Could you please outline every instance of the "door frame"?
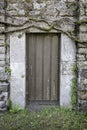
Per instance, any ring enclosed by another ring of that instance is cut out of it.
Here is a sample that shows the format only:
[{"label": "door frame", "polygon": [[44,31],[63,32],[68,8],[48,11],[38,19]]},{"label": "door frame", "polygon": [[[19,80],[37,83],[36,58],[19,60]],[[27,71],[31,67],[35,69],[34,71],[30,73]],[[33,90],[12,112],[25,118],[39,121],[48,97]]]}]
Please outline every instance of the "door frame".
[{"label": "door frame", "polygon": [[[27,106],[26,93],[27,89],[26,85],[26,33],[22,32],[16,32],[11,34],[10,35],[10,66],[11,70],[10,85],[10,98],[12,102],[14,105],[18,105],[22,108],[25,108]],[[74,41],[72,40],[66,35],[62,33],[60,36],[60,70],[59,75],[60,83],[59,87],[60,91],[59,96],[59,104],[60,106],[64,106],[71,107],[71,91],[72,79],[74,75],[73,75],[72,67],[73,69],[73,65],[77,64],[76,63],[76,45]],[[19,37],[20,33],[22,37],[19,38]],[[58,34],[60,33],[55,32]]]}]

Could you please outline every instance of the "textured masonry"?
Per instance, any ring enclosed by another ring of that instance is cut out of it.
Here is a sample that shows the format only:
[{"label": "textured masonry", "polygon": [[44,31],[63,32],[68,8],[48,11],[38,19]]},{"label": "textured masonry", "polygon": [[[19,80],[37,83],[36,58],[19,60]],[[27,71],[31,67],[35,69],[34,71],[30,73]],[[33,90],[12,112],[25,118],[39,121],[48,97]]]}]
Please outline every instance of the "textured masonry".
[{"label": "textured masonry", "polygon": [[[25,78],[27,77],[21,78],[20,75],[25,75],[26,77],[25,68],[25,57],[20,61],[19,62],[18,57],[20,60],[21,56],[21,48],[23,52],[25,55],[25,50],[23,49],[25,46],[26,41],[25,39],[26,33],[33,32],[47,32],[45,33],[52,32],[61,33],[61,64],[60,79],[61,77],[60,84],[60,105],[64,105],[69,106],[71,105],[71,101],[70,97],[72,80],[73,76],[72,68],[75,63],[77,63],[78,71],[78,84],[77,88],[78,92],[77,98],[78,96],[78,106],[79,110],[83,110],[86,111],[87,109],[87,1],[85,0],[51,0],[15,0],[7,0],[7,4],[5,4],[5,8],[4,9],[4,4],[5,0],[0,0],[0,14],[1,12],[0,19],[0,32],[0,110],[4,110],[7,109],[9,97],[9,93],[10,91],[10,96],[14,104],[18,104],[23,107],[24,107],[26,103],[25,96],[26,98],[25,83]],[[19,65],[23,67],[24,68],[19,70]],[[72,37],[76,36],[77,41]],[[23,104],[21,104],[21,100],[23,100]],[[80,22],[77,26],[77,24],[80,19]],[[10,73],[12,74],[10,79]],[[16,58],[17,54],[18,56],[16,60]],[[8,24],[4,24],[2,23],[7,23]],[[15,99],[18,97],[18,100]],[[17,96],[20,95],[19,97]],[[65,97],[65,102],[64,100]]]}]

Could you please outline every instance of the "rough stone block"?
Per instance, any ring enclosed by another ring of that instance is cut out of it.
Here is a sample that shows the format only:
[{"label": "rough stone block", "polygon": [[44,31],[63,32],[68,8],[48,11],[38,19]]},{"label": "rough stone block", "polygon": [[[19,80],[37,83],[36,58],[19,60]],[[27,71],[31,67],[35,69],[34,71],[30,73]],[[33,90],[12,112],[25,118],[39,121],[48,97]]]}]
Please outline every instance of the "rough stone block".
[{"label": "rough stone block", "polygon": [[81,82],[82,83],[78,83],[78,91],[87,91],[87,85],[85,85]]},{"label": "rough stone block", "polygon": [[80,71],[80,75],[82,79],[87,78],[87,69],[83,69]]},{"label": "rough stone block", "polygon": [[0,111],[6,110],[7,109],[6,102],[7,101],[0,101]]},{"label": "rough stone block", "polygon": [[73,76],[71,75],[61,75],[61,82],[60,87],[61,85],[60,94],[60,105],[63,106],[69,106],[70,108],[71,104],[71,90],[72,80]]},{"label": "rough stone block", "polygon": [[80,111],[87,111],[87,101],[85,100],[79,100],[78,103],[78,107]]},{"label": "rough stone block", "polygon": [[0,101],[3,101],[5,97],[4,95],[0,94]]},{"label": "rough stone block", "polygon": [[6,101],[8,100],[8,92],[2,92],[2,96],[4,97],[3,100]]},{"label": "rough stone block", "polygon": [[61,29],[65,31],[65,32],[69,31],[67,32],[74,31],[74,25],[71,25],[67,22],[63,23],[60,23]]},{"label": "rough stone block", "polygon": [[4,26],[0,27],[0,32],[4,32],[5,30]]},{"label": "rough stone block", "polygon": [[78,48],[85,48],[86,46],[82,43],[83,44],[78,43]]},{"label": "rough stone block", "polygon": [[3,21],[4,21],[5,18],[3,14],[0,14],[0,20]]},{"label": "rough stone block", "polygon": [[80,32],[87,32],[87,25],[85,24],[86,25],[82,25],[84,24],[80,25]]},{"label": "rough stone block", "polygon": [[9,84],[4,82],[1,82],[0,85],[0,92],[8,92],[9,88]]},{"label": "rough stone block", "polygon": [[77,60],[80,61],[85,61],[86,60],[85,55],[82,55],[78,54],[77,56]]},{"label": "rough stone block", "polygon": [[6,80],[8,75],[7,74],[5,71],[5,67],[0,67],[0,81],[2,81]]},{"label": "rough stone block", "polygon": [[5,41],[5,35],[1,34],[0,35],[0,45],[4,45],[3,44]]},{"label": "rough stone block", "polygon": [[0,54],[0,61],[5,61],[5,54]]},{"label": "rough stone block", "polygon": [[5,61],[0,61],[0,67],[5,67]]},{"label": "rough stone block", "polygon": [[25,108],[25,78],[27,77],[21,78],[21,75],[25,75],[26,72],[24,71],[26,70],[25,65],[26,64],[25,61],[26,54],[25,51],[25,47],[26,43],[25,39],[25,35],[24,33],[20,39],[18,36],[20,33],[16,33],[16,34],[10,36],[10,46],[11,44],[10,49],[10,64],[12,72],[11,73],[11,90],[10,94],[11,94],[10,96],[13,103],[14,104],[19,104],[19,106],[23,108],[24,106]]},{"label": "rough stone block", "polygon": [[1,72],[0,75],[0,81],[4,81],[8,79],[8,77],[6,73],[5,72]]},{"label": "rough stone block", "polygon": [[81,3],[86,3],[86,0],[80,0]]},{"label": "rough stone block", "polygon": [[62,34],[61,37],[61,61],[65,61],[74,62],[76,59],[76,46],[74,42],[75,41],[73,41],[67,36]]},{"label": "rough stone block", "polygon": [[4,107],[5,103],[5,101],[0,101],[0,108]]},{"label": "rough stone block", "polygon": [[5,54],[5,47],[0,47],[0,54],[4,54],[3,53]]},{"label": "rough stone block", "polygon": [[84,61],[77,61],[77,65],[80,70],[85,70],[83,71],[87,70],[87,61],[82,62]]},{"label": "rough stone block", "polygon": [[83,84],[87,85],[87,79],[84,79]]},{"label": "rough stone block", "polygon": [[4,0],[0,0],[0,10],[3,10],[4,8]]},{"label": "rough stone block", "polygon": [[80,33],[79,37],[80,35],[80,40],[84,42],[86,42],[87,40],[87,33]]},{"label": "rough stone block", "polygon": [[5,72],[5,67],[0,67],[0,72]]},{"label": "rough stone block", "polygon": [[78,51],[79,54],[87,54],[87,48],[79,48]]},{"label": "rough stone block", "polygon": [[87,100],[87,91],[82,91],[78,93],[78,96],[80,100]]}]

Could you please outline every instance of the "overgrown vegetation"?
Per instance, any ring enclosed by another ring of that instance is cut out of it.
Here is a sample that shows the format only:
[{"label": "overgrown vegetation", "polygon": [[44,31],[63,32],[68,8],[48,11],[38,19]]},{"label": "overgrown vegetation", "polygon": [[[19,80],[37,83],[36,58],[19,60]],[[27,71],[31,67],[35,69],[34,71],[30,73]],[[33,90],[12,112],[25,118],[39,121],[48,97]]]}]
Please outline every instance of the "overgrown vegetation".
[{"label": "overgrown vegetation", "polygon": [[6,67],[5,70],[6,73],[11,74],[12,69],[11,71],[11,69]]},{"label": "overgrown vegetation", "polygon": [[75,109],[76,109],[77,103],[77,67],[76,63],[73,67],[73,70],[72,71],[74,72],[74,76],[72,80],[71,93],[71,98],[72,108]]},{"label": "overgrown vegetation", "polygon": [[72,90],[70,91],[72,91],[71,95],[72,107],[74,109],[76,109],[77,101],[77,78],[75,76],[72,80]]},{"label": "overgrown vegetation", "polygon": [[55,107],[56,108],[52,107],[54,108],[46,108],[36,113],[37,112],[30,112],[26,110],[22,110],[17,112],[11,111],[10,111],[2,114],[1,112],[0,119],[0,130],[87,130],[87,113],[83,114],[79,113],[80,112],[72,111],[71,109]]}]

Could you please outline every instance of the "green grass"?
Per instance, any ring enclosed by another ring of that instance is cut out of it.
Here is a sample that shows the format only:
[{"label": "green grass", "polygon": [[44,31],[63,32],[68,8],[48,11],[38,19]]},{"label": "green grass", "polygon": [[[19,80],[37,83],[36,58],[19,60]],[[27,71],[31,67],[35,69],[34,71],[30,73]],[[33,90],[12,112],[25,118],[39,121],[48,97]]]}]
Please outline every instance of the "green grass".
[{"label": "green grass", "polygon": [[66,108],[59,108],[55,107],[57,108],[46,108],[36,113],[37,112],[30,112],[25,110],[15,111],[11,111],[3,113],[0,114],[0,130],[87,130],[87,113],[84,113],[84,114],[74,111],[71,110]]}]

